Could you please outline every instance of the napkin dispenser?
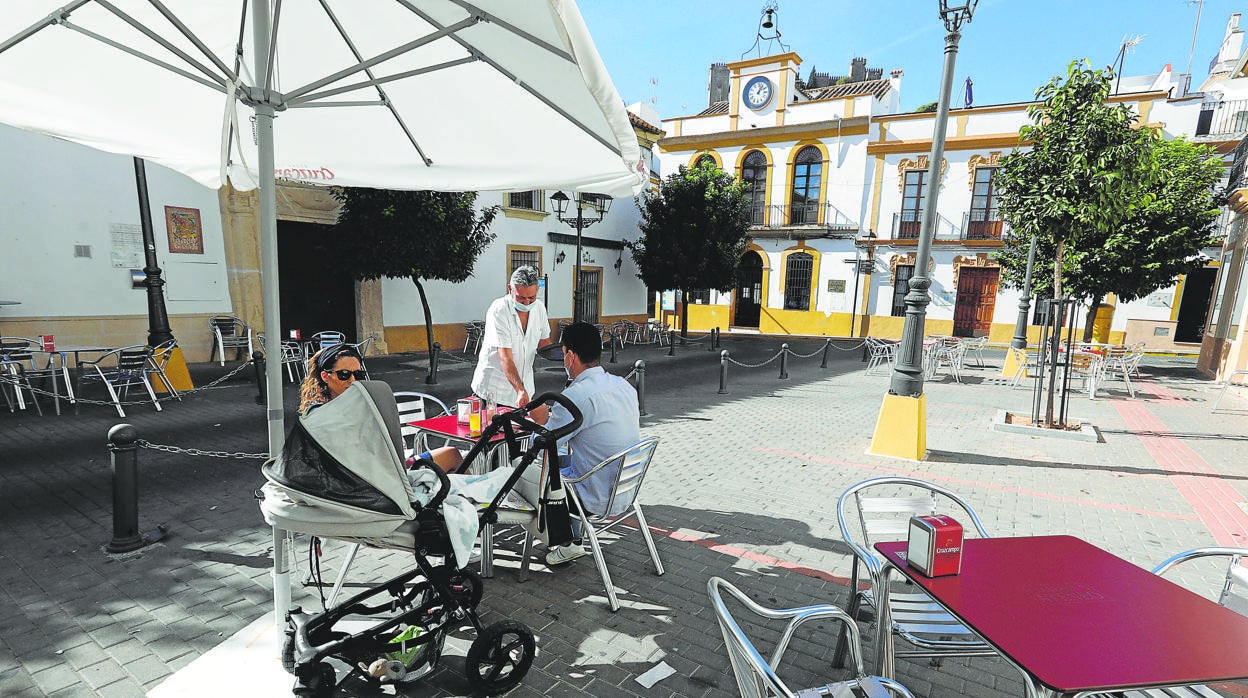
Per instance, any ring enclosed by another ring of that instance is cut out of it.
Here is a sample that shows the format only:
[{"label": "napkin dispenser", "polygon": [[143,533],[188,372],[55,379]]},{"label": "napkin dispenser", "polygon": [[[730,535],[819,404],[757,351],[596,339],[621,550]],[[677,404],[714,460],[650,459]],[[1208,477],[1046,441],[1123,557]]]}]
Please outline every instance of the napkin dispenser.
[{"label": "napkin dispenser", "polygon": [[940,515],[928,516],[914,516],[910,518],[907,551],[907,563],[925,576],[933,577],[959,574],[963,541],[963,527],[951,517]]}]

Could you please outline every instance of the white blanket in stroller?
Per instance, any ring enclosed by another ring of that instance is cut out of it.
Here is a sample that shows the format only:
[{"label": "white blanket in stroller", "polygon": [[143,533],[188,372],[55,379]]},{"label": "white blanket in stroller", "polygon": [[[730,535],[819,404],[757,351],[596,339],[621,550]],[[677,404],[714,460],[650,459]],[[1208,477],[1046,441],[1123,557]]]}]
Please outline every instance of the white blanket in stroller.
[{"label": "white blanket in stroller", "polygon": [[[485,475],[464,475],[452,474],[448,476],[451,484],[450,492],[442,504],[441,512],[445,520],[457,565],[460,569],[468,564],[472,548],[479,532],[478,507],[489,504],[503,487],[513,471],[510,467],[497,469]],[[408,471],[416,503],[424,506],[436,496],[439,486],[439,479],[435,473],[425,468]]]}]

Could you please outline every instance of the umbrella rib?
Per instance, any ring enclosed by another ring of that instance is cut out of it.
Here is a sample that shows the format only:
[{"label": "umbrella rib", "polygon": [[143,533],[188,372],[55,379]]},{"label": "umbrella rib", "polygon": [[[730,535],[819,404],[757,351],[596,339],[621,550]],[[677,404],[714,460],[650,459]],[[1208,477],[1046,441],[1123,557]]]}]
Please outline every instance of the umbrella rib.
[{"label": "umbrella rib", "polygon": [[[407,125],[391,102],[386,92],[380,85],[371,67],[364,70],[366,74],[376,89],[380,98],[420,156],[427,166],[433,164],[414,137]],[[357,61],[362,61],[363,57],[337,18],[328,5],[327,0],[320,0],[320,4],[328,17]],[[310,95],[307,100],[315,99],[314,95]]]},{"label": "umbrella rib", "polygon": [[171,43],[106,0],[96,0],[97,4],[108,10],[134,28],[179,57],[223,87],[226,83],[225,79],[214,73],[207,67]]},{"label": "umbrella rib", "polygon": [[287,101],[304,95],[314,90],[337,81],[342,78],[406,53],[449,35],[453,37],[454,32],[475,24],[480,21],[480,17],[470,17],[455,24],[385,52],[374,57],[315,81],[286,94]]},{"label": "umbrella rib", "polygon": [[[399,73],[356,83],[307,95],[299,99],[287,101],[287,106],[301,106],[312,101],[372,86],[376,86],[381,84],[474,62],[479,59],[475,56],[468,56]],[[388,98],[383,94],[383,99],[389,104]]]},{"label": "umbrella rib", "polygon": [[0,44],[0,53],[4,52],[45,28],[62,22],[75,10],[91,0],[76,0],[76,1],[59,9],[6,40]]},{"label": "umbrella rib", "polygon": [[[611,142],[575,118],[565,110],[521,80],[514,74],[507,70],[500,64],[485,54],[478,48],[470,44],[460,37],[453,34],[449,37],[466,50],[473,54],[560,115],[575,125],[594,139],[618,155],[623,155],[619,145]],[[396,0],[432,26],[439,27],[439,23],[426,13],[413,5],[407,0]],[[479,18],[485,19],[485,13],[477,10]],[[510,25],[503,22],[502,26],[511,29]]]},{"label": "umbrella rib", "polygon": [[231,81],[237,81],[237,71],[233,70],[222,61],[202,42],[198,36],[187,27],[169,10],[158,0],[149,0],[150,4],[158,11],[211,61]]},{"label": "umbrella rib", "polygon": [[271,93],[276,55],[276,45],[282,2],[282,0],[276,0],[274,7],[272,16],[268,46],[267,62],[265,72],[264,97],[266,101],[271,101]]},{"label": "umbrella rib", "polygon": [[387,103],[381,100],[372,101],[362,100],[354,101],[324,102],[310,103],[312,102],[306,102],[287,106],[292,109],[299,108],[349,107],[372,106],[386,106]]},{"label": "umbrella rib", "polygon": [[206,79],[201,76],[174,65],[161,60],[128,46],[68,21],[62,21],[62,25],[93,39],[182,76],[188,79],[223,93],[227,90],[220,84]]},{"label": "umbrella rib", "polygon": [[471,14],[478,14],[486,21],[503,27],[512,33],[557,56],[569,62],[575,63],[575,59],[566,51],[539,38],[500,18],[487,12],[472,4],[463,0],[450,0],[455,4],[460,6]]}]

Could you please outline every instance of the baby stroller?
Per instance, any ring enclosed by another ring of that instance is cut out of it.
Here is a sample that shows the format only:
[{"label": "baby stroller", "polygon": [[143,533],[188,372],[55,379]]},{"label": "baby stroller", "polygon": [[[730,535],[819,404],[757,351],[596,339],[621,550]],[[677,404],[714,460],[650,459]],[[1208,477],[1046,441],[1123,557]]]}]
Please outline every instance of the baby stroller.
[{"label": "baby stroller", "polygon": [[[265,464],[262,509],[266,522],[283,530],[413,552],[415,568],[368,589],[320,613],[307,613],[296,607],[289,612],[282,651],[283,665],[296,676],[294,696],[333,696],[336,687],[356,676],[371,684],[414,681],[435,670],[447,632],[466,623],[477,633],[467,653],[466,675],[474,692],[497,696],[522,682],[535,656],[535,639],[529,627],[509,619],[484,628],[475,610],[482,597],[482,578],[457,562],[452,537],[476,536],[458,529],[449,504],[450,479],[433,464],[421,465],[434,474],[405,470],[396,404],[389,386],[379,381],[358,381],[336,399],[302,416],[288,437],[280,457]],[[582,420],[577,408],[561,395],[547,392],[522,408],[497,415],[464,460],[469,464],[500,431],[506,435],[514,469],[492,501],[476,509],[476,525],[497,521],[496,508],[542,451],[547,451],[557,473],[557,441],[579,428]],[[573,422],[557,430],[547,430],[528,419],[529,411],[550,400],[559,402],[573,415]],[[333,657],[352,669],[340,682],[328,658]],[[533,434],[531,446],[522,452],[515,434],[521,429]],[[368,627],[352,632],[338,625],[358,625],[363,617]]]}]

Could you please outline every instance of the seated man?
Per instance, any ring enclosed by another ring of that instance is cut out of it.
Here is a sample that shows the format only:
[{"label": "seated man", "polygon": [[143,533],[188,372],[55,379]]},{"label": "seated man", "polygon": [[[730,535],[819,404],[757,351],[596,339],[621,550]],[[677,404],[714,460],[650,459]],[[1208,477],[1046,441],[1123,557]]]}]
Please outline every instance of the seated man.
[{"label": "seated man", "polygon": [[[571,454],[561,461],[560,475],[568,478],[581,476],[609,457],[627,449],[641,441],[637,392],[627,380],[606,372],[600,365],[602,335],[594,325],[580,322],[569,326],[563,331],[564,365],[573,382],[562,392],[582,411],[583,424],[559,444],[571,446]],[[616,466],[603,469],[578,485],[578,493],[587,512],[614,515],[623,513],[632,502],[615,500],[612,512],[606,512],[607,501],[618,471]],[[546,557],[547,564],[561,564],[585,555],[586,551],[579,543],[572,543],[551,548]],[[573,419],[568,411],[556,402],[547,414],[534,412],[534,418],[552,429],[568,424]],[[579,521],[573,516],[574,529]]]}]

